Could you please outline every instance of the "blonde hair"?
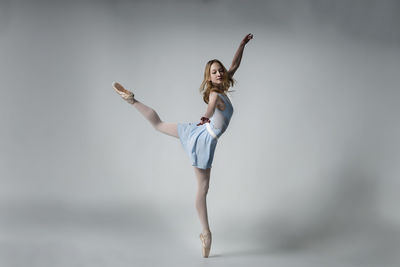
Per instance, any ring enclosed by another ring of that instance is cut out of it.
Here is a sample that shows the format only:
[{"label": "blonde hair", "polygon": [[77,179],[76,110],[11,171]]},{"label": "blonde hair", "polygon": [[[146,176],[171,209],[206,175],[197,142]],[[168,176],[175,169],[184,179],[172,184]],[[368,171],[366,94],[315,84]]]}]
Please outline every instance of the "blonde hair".
[{"label": "blonde hair", "polygon": [[[204,75],[204,79],[200,87],[200,92],[203,93],[203,98],[204,102],[208,104],[209,100],[209,96],[212,91],[216,91],[218,93],[223,93],[228,92],[229,87],[233,87],[235,81],[230,75],[228,78],[228,72],[224,66],[220,61],[216,59],[211,59],[213,60],[208,61],[205,67]],[[219,63],[223,69],[224,73],[222,85],[221,86],[217,86],[213,85],[210,79],[211,77],[210,71],[212,63]]]}]

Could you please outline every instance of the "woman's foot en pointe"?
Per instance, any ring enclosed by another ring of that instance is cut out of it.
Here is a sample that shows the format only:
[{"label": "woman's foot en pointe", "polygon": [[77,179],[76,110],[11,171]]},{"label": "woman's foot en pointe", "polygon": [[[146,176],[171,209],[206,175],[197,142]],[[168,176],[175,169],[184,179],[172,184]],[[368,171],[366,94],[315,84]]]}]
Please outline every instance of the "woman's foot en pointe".
[{"label": "woman's foot en pointe", "polygon": [[211,248],[212,236],[210,231],[206,232],[204,232],[200,234],[200,238],[202,246],[202,251],[203,257],[208,258],[210,251]]},{"label": "woman's foot en pointe", "polygon": [[134,98],[134,94],[128,90],[124,88],[121,84],[117,82],[113,82],[112,86],[117,93],[125,100],[129,103],[132,104],[133,104],[137,101]]}]

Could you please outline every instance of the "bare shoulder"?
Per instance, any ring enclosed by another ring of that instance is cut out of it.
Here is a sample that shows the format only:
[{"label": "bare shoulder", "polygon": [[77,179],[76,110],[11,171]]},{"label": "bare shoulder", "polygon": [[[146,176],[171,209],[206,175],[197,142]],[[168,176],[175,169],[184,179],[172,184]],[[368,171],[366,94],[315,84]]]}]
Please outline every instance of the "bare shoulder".
[{"label": "bare shoulder", "polygon": [[213,90],[210,92],[210,97],[214,97],[218,96],[218,92]]},{"label": "bare shoulder", "polygon": [[210,104],[212,102],[216,102],[218,98],[218,93],[215,91],[211,91],[209,95],[209,100]]},{"label": "bare shoulder", "polygon": [[218,97],[220,93],[216,91],[211,91],[210,94],[210,103],[215,103],[216,107],[220,110],[224,110],[225,108],[225,104],[223,100],[219,97]]}]

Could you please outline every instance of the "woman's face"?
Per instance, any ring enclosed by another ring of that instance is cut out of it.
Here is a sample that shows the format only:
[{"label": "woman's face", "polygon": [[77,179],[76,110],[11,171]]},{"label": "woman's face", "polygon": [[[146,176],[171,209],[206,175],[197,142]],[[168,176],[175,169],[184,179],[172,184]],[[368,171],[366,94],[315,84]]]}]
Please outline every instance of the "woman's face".
[{"label": "woman's face", "polygon": [[212,83],[215,84],[220,84],[223,82],[224,72],[223,67],[217,62],[215,62],[211,65],[210,70],[210,78]]}]

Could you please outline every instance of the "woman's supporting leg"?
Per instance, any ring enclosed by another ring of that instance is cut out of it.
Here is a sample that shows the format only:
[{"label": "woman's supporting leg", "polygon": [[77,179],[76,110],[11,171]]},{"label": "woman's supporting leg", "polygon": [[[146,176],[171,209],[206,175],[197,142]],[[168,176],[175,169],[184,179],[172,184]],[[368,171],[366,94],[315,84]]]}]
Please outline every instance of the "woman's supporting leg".
[{"label": "woman's supporting leg", "polygon": [[169,123],[161,121],[160,117],[159,116],[156,112],[156,111],[135,99],[135,101],[133,105],[152,125],[156,130],[168,135],[178,138],[179,138],[177,128],[177,123]]},{"label": "woman's supporting leg", "polygon": [[194,167],[196,176],[197,178],[198,185],[198,189],[196,197],[196,207],[201,224],[202,224],[203,232],[210,232],[210,228],[209,226],[207,209],[206,198],[208,191],[209,187],[210,175],[211,168],[205,170]]}]

